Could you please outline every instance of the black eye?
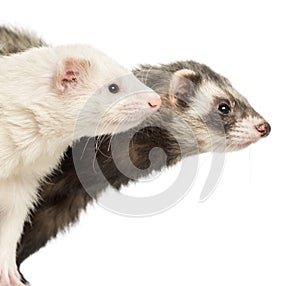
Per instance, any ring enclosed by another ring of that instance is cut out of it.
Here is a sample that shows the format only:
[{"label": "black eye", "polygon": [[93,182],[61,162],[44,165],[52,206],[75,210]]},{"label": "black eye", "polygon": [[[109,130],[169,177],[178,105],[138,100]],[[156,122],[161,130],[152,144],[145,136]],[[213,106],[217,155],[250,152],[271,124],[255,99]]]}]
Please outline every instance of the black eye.
[{"label": "black eye", "polygon": [[115,94],[119,92],[119,90],[120,90],[118,85],[116,84],[110,84],[108,88],[111,93]]},{"label": "black eye", "polygon": [[225,115],[229,114],[231,110],[231,109],[228,104],[224,103],[223,103],[219,105],[218,108],[218,109],[220,112],[221,113]]}]

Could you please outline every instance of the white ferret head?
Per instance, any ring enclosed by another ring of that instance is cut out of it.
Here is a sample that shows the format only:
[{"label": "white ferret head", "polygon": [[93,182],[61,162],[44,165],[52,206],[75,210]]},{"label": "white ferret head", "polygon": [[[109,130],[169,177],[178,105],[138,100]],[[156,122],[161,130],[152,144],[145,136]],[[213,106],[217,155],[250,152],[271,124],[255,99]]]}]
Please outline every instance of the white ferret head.
[{"label": "white ferret head", "polygon": [[[130,72],[102,53],[88,46],[82,45],[71,45],[51,48],[47,47],[32,49],[16,57],[26,57],[26,65],[19,70],[28,75],[26,81],[34,94],[24,100],[29,100],[28,105],[33,107],[36,118],[39,123],[39,128],[44,134],[59,134],[53,128],[59,129],[62,136],[68,133],[74,135],[73,139],[77,139],[83,136],[91,136],[121,132],[137,125],[159,108],[161,103],[160,98],[153,90],[143,84]],[[21,84],[23,94],[27,84]]]},{"label": "white ferret head", "polygon": [[97,135],[122,132],[139,124],[149,115],[158,109],[161,103],[160,98],[155,92],[143,84],[130,72],[105,55],[90,47],[86,46],[68,46],[64,47],[56,47],[56,52],[59,56],[56,73],[54,77],[54,87],[68,109],[68,104],[74,105],[78,105],[78,110],[75,134],[76,137]]}]

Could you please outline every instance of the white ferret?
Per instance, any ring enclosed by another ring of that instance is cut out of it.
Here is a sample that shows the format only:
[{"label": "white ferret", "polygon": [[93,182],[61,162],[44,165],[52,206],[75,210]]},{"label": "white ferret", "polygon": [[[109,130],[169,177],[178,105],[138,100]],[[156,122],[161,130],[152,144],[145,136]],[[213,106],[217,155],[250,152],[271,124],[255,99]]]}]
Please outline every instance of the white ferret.
[{"label": "white ferret", "polygon": [[37,199],[37,189],[40,181],[52,171],[58,164],[64,152],[71,143],[83,136],[92,136],[124,131],[140,123],[160,106],[160,99],[158,95],[140,82],[128,71],[100,52],[90,47],[81,45],[50,48],[35,48],[23,53],[0,58],[0,286],[17,285],[22,285],[15,261],[16,247],[29,211],[33,208]]}]

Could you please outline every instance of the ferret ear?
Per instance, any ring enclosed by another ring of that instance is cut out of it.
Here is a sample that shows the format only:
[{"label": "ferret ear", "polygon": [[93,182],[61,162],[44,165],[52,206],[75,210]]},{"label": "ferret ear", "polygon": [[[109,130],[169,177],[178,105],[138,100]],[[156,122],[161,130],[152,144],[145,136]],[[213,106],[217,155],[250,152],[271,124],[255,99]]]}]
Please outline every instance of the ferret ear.
[{"label": "ferret ear", "polygon": [[169,93],[171,105],[176,106],[179,102],[180,100],[186,102],[190,96],[193,96],[195,92],[195,87],[201,80],[201,79],[200,75],[193,71],[188,69],[182,69],[180,70],[175,72],[172,76]]},{"label": "ferret ear", "polygon": [[75,58],[64,58],[58,65],[56,80],[56,86],[61,93],[65,93],[68,89],[76,87],[79,82],[83,81],[87,74],[90,67],[90,63],[88,60]]}]

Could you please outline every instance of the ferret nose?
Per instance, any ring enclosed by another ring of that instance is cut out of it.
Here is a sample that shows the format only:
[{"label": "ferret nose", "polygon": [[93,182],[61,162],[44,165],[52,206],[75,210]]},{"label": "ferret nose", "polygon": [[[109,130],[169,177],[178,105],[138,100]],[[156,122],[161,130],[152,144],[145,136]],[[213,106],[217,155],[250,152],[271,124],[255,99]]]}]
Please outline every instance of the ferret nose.
[{"label": "ferret nose", "polygon": [[148,105],[152,108],[159,108],[161,105],[161,101],[160,97],[156,97],[154,98],[150,101],[148,101]]},{"label": "ferret nose", "polygon": [[261,134],[261,137],[267,137],[269,134],[271,130],[271,127],[269,123],[268,122],[264,122],[255,126],[256,130]]}]

